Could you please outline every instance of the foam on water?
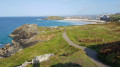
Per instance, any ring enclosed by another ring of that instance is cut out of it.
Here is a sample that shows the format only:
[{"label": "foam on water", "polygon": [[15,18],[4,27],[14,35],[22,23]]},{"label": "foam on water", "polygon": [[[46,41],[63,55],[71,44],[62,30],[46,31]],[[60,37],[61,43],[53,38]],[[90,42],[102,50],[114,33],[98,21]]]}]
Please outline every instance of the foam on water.
[{"label": "foam on water", "polygon": [[4,47],[4,44],[0,44],[0,47]]}]

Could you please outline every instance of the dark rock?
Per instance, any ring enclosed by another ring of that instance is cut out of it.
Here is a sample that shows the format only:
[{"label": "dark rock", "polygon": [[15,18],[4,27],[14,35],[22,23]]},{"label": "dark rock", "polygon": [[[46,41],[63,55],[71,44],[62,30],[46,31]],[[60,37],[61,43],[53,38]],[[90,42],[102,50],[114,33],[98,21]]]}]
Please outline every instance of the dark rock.
[{"label": "dark rock", "polygon": [[9,34],[11,35],[9,36],[13,38],[12,43],[12,47],[9,42],[7,45],[6,43],[5,47],[1,48],[0,49],[0,57],[8,57],[12,55],[22,49],[30,46],[33,45],[38,42],[35,38],[34,36],[38,34],[39,33],[38,28],[36,24],[29,24],[31,25],[26,24],[22,26],[15,29],[12,33],[13,34]]},{"label": "dark rock", "polygon": [[24,48],[28,47],[36,43],[36,41],[31,41],[33,40],[35,39],[33,39],[31,40],[32,37],[34,37],[34,35],[37,35],[39,33],[38,28],[36,24],[29,24],[31,25],[26,24],[22,26],[15,29],[12,33],[12,34],[9,35],[13,38],[12,44],[22,46],[20,47]]},{"label": "dark rock", "polygon": [[38,34],[38,28],[36,24],[29,24],[31,25],[26,24],[22,26],[15,29],[12,33],[13,34],[10,34],[11,37],[19,39],[27,39],[32,37],[37,34]]},{"label": "dark rock", "polygon": [[10,54],[13,54],[17,52],[20,48],[20,47],[16,45],[10,46],[9,42],[8,44],[4,45],[6,46],[2,48],[0,48],[0,56],[3,57],[8,57],[12,55]]},{"label": "dark rock", "polygon": [[10,47],[10,43],[9,43],[5,45],[3,46],[5,47]]}]

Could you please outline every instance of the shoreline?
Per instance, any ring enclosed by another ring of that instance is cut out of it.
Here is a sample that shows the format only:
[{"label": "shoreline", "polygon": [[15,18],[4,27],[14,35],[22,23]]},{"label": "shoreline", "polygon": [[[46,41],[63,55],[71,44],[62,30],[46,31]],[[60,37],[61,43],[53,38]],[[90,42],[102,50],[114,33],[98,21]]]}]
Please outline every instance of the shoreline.
[{"label": "shoreline", "polygon": [[[63,19],[63,21],[79,21],[89,22],[91,23],[87,23],[90,24],[101,24],[106,23],[101,21],[96,20],[92,20],[84,19]],[[6,45],[1,43],[0,46],[0,48],[4,48],[4,45]],[[46,27],[60,27],[58,26],[45,26]],[[71,26],[78,26],[76,25],[68,25]],[[87,25],[87,24],[83,24],[83,25]],[[43,26],[41,26],[41,27],[45,27]],[[8,43],[10,43],[9,41]],[[37,20],[38,20],[38,19],[37,18]],[[40,20],[40,19],[39,18],[39,20]],[[82,22],[80,22],[80,23],[81,23]],[[7,44],[7,43],[6,42],[6,44]]]},{"label": "shoreline", "polygon": [[98,20],[94,20],[82,19],[63,19],[66,21],[81,21],[88,22],[92,22],[89,24],[98,24],[105,23],[105,21]]}]

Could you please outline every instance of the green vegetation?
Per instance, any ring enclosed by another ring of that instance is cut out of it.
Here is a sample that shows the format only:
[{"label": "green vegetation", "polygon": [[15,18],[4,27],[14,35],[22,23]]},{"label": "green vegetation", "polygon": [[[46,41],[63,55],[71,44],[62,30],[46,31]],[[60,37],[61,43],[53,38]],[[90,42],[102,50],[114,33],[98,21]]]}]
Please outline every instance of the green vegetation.
[{"label": "green vegetation", "polygon": [[[55,36],[51,39],[47,41],[38,43],[37,44],[30,47],[24,49],[18,52],[12,56],[7,58],[1,58],[0,61],[0,67],[13,67],[19,65],[20,65],[26,61],[31,61],[34,57],[48,53],[55,53],[55,56],[51,57],[48,61],[43,62],[40,64],[28,65],[28,67],[40,67],[38,66],[43,67],[51,67],[49,66],[56,67],[60,66],[64,67],[62,66],[78,65],[84,67],[96,67],[96,65],[91,61],[90,60],[86,54],[81,50],[73,47],[68,44],[63,38],[62,36],[62,32],[60,30],[56,30],[56,28],[54,31],[49,29],[44,29],[44,27],[39,27],[42,28],[46,31],[43,33],[36,36],[39,36],[55,34]],[[42,31],[41,29],[40,32]]]},{"label": "green vegetation", "polygon": [[[117,41],[120,42],[120,26],[117,25],[117,23],[107,23],[105,24],[97,24],[91,25],[93,24],[87,25],[78,26],[74,26],[70,27],[72,26],[65,27],[67,30],[67,34],[70,39],[74,42],[79,45],[88,47],[94,49],[99,53],[98,56],[100,60],[101,58],[101,60],[111,64],[113,64],[113,66],[118,67],[116,66],[120,66],[120,50],[118,46],[120,45],[119,43],[115,43],[117,44],[115,47],[115,44],[111,44],[111,46],[108,46],[107,44],[112,42],[112,43]],[[101,52],[102,51],[104,52]]]},{"label": "green vegetation", "polygon": [[[102,60],[102,61],[106,61],[108,63],[112,64],[116,67],[119,67],[120,65],[120,41],[116,41],[116,42],[107,43],[104,45],[99,45],[97,46],[101,48],[99,52],[98,53],[98,58]],[[96,46],[96,48],[97,48],[97,47]]]},{"label": "green vegetation", "polygon": [[119,18],[120,17],[120,13],[116,13],[118,14],[114,14],[109,17]]},{"label": "green vegetation", "polygon": [[110,21],[113,22],[119,22],[120,18],[120,13],[116,13],[118,14],[114,14],[109,17],[111,17]]},{"label": "green vegetation", "polygon": [[0,66],[3,67],[13,67],[19,65],[20,65],[26,61],[31,61],[34,57],[48,53],[54,53],[55,55],[48,60],[39,64],[35,64],[33,65],[31,64],[26,67],[66,67],[64,66],[70,67],[75,66],[73,65],[80,67],[78,66],[87,67],[96,67],[96,66],[82,50],[75,48],[71,46],[63,39],[62,34],[64,28],[66,28],[67,34],[70,39],[74,42],[79,45],[85,46],[96,50],[98,53],[98,58],[101,59],[101,60],[114,65],[116,67],[120,65],[120,46],[119,47],[120,41],[120,26],[119,26],[115,23],[107,23],[105,24],[93,24],[77,26],[57,27],[59,28],[57,29],[53,29],[42,27],[38,27],[40,28],[39,30],[41,33],[37,35],[36,34],[36,38],[43,39],[41,40],[47,39],[47,41],[41,42],[38,43],[30,47],[24,49],[18,52],[12,56],[7,58],[1,58],[0,61]]},{"label": "green vegetation", "polygon": [[64,18],[63,17],[55,16],[50,16],[50,17],[43,19],[46,20],[63,20]]},{"label": "green vegetation", "polygon": [[116,26],[116,24],[114,23],[110,23],[106,24],[95,24],[78,26],[74,26],[70,27],[72,26],[66,27],[67,31],[67,34],[72,41],[79,45],[88,46],[99,44],[105,43],[112,42],[120,40],[120,26]]}]

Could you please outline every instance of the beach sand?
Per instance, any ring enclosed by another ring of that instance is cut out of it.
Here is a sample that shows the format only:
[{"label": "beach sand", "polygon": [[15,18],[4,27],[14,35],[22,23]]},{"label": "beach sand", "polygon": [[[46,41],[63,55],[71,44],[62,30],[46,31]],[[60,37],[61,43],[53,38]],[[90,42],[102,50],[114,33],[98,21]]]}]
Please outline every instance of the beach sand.
[{"label": "beach sand", "polygon": [[87,22],[91,22],[91,24],[101,24],[106,22],[104,21],[98,20],[94,20],[82,19],[65,19],[63,20],[70,21],[82,21]]}]

